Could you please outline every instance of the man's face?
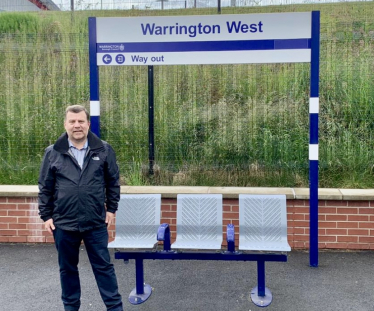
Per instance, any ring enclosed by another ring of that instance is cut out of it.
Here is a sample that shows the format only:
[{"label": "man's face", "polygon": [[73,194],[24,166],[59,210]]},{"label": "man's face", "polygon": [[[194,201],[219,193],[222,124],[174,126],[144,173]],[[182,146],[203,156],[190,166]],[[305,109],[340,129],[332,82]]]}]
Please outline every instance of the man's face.
[{"label": "man's face", "polygon": [[87,119],[86,112],[82,111],[78,113],[68,112],[65,119],[64,126],[70,140],[74,143],[76,143],[85,142],[85,141],[87,137],[90,124],[90,123]]}]

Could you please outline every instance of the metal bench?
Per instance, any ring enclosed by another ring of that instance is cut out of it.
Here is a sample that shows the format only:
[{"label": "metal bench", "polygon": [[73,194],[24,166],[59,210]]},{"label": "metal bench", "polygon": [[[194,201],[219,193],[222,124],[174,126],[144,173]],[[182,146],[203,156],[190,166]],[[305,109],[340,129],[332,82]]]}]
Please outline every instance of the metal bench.
[{"label": "metal bench", "polygon": [[160,224],[161,202],[161,194],[142,194],[138,195],[134,194],[123,194],[120,199],[119,206],[116,216],[116,231],[115,240],[108,245],[109,248],[124,248],[129,249],[133,248],[137,249],[146,248],[153,248],[158,241],[156,233]]},{"label": "metal bench", "polygon": [[[268,251],[287,252],[291,250],[287,240],[287,220],[286,195],[259,195],[239,194],[239,250],[252,251]],[[251,292],[251,299],[257,305],[269,305],[272,300],[272,294],[262,281],[264,279],[265,261],[257,260],[258,284]]]},{"label": "metal bench", "polygon": [[[115,252],[115,258],[124,260],[135,259],[136,279],[136,288],[129,294],[129,301],[133,304],[140,304],[147,300],[153,291],[150,285],[144,283],[143,260],[149,259],[172,260],[209,260],[232,261],[256,261],[258,282],[256,287],[251,292],[252,301],[257,305],[263,307],[268,306],[272,300],[272,295],[269,289],[265,287],[265,261],[287,262],[287,255],[274,250],[262,252],[258,252],[259,249],[242,249],[240,244],[238,252],[235,247],[235,229],[233,224],[227,225],[227,249],[223,250],[221,246],[222,242],[222,195],[210,194],[199,195],[193,194],[177,195],[177,235],[175,243],[170,244],[170,229],[168,224],[161,224],[157,232],[157,241],[163,241],[163,249],[150,251],[128,250]],[[270,216],[276,218],[283,214],[277,214],[279,208],[283,208],[283,204],[275,204],[274,211],[269,214],[267,205],[262,203],[261,208],[254,209],[246,197],[241,197],[240,204],[240,214],[244,212],[246,216],[239,216],[241,226],[243,217],[243,231],[240,227],[239,240],[247,241],[251,231],[246,228],[252,225],[261,226],[268,223],[268,228],[264,230],[257,229],[259,242],[266,241],[267,237],[262,237],[261,234],[267,234],[268,230],[274,231],[274,235],[282,231],[272,229],[271,224],[262,218]],[[269,198],[279,202],[283,197],[264,196],[261,198],[256,196],[251,199],[257,202]],[[260,215],[257,214],[262,211]]]},{"label": "metal bench", "polygon": [[176,242],[171,245],[171,249],[221,249],[223,239],[222,226],[222,194],[216,194],[202,195],[198,194],[179,194],[177,197],[177,231]]}]

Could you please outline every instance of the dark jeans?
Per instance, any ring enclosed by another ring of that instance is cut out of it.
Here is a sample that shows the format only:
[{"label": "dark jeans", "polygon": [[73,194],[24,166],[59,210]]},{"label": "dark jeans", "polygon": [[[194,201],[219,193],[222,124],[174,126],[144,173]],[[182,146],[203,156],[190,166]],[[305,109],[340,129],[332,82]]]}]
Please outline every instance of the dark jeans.
[{"label": "dark jeans", "polygon": [[102,299],[106,306],[108,311],[123,311],[121,296],[118,292],[118,285],[113,265],[110,261],[110,255],[107,247],[108,243],[108,232],[106,227],[103,227],[83,232],[75,231],[67,231],[56,228],[53,233],[54,233],[55,244],[58,252],[58,260],[60,268],[60,276],[62,291],[62,299],[65,310],[74,311],[79,310],[81,293],[80,282],[78,270],[79,255],[81,242],[83,240],[92,268]]}]

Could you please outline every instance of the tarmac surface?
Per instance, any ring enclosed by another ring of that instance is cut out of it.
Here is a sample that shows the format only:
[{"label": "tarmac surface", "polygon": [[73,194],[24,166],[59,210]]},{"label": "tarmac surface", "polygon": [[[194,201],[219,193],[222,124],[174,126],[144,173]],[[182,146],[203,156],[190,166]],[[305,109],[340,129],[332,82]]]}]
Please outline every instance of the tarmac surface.
[{"label": "tarmac surface", "polygon": [[[374,251],[345,252],[341,251],[319,251],[319,268],[310,268],[309,263],[309,253],[304,251],[293,251],[289,253],[288,262],[266,262],[266,284],[273,294],[273,303],[266,308],[260,308],[254,305],[250,298],[250,292],[257,282],[257,267],[255,262],[144,260],[145,282],[153,287],[154,291],[149,299],[141,305],[131,305],[128,301],[128,296],[135,285],[135,265],[132,259],[128,265],[121,260],[115,260],[113,250],[111,250],[121,293],[124,301],[124,310],[143,311],[219,311],[223,310],[242,311],[268,310],[287,311],[327,311],[331,310],[358,311],[374,311]],[[0,310],[4,311],[63,310],[60,294],[59,274],[57,260],[57,254],[53,244],[0,244]],[[100,297],[84,247],[83,245],[79,264],[82,292],[81,311],[105,311],[106,309]]]}]

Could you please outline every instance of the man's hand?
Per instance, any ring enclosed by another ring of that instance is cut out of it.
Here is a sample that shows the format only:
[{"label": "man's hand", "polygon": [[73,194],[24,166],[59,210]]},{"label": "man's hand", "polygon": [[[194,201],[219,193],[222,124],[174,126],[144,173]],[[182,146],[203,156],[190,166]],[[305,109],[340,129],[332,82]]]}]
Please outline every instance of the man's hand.
[{"label": "man's hand", "polygon": [[106,212],[106,218],[105,223],[107,224],[107,228],[108,227],[113,223],[115,214],[110,212]]},{"label": "man's hand", "polygon": [[53,220],[52,218],[44,222],[45,228],[50,234],[54,234],[53,233],[52,231],[55,230],[55,226],[54,225]]}]

